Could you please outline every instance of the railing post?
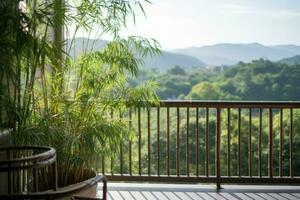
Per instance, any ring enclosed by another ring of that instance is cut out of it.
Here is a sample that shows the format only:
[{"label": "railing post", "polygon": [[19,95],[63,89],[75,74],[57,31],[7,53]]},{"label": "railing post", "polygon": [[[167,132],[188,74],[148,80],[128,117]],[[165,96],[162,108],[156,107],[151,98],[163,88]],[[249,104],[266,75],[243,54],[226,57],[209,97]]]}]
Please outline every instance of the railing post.
[{"label": "railing post", "polygon": [[[128,162],[129,166],[128,167],[129,171],[129,175],[132,175],[132,144],[131,139],[129,139],[128,150],[128,152],[129,156],[128,154],[129,159],[128,157],[129,163]],[[129,110],[129,129],[132,129],[132,112],[130,107]]]},{"label": "railing post", "polygon": [[272,108],[269,108],[269,155],[268,159],[269,157],[268,166],[268,172],[269,178],[273,178],[273,119]]},{"label": "railing post", "polygon": [[140,175],[142,174],[141,169],[141,164],[142,166],[141,159],[141,109],[142,108],[138,107],[138,174]]},{"label": "railing post", "polygon": [[102,198],[103,200],[107,200],[107,179],[105,175],[103,175],[103,191]]},{"label": "railing post", "polygon": [[221,189],[220,171],[220,154],[221,132],[221,109],[219,105],[217,108],[216,129],[216,185],[217,189]]},{"label": "railing post", "polygon": [[290,122],[289,139],[289,172],[290,178],[293,178],[294,174],[293,173],[293,110],[294,109],[290,108]]},{"label": "railing post", "polygon": [[179,176],[180,172],[180,164],[179,160],[180,158],[179,159],[180,145],[179,147],[180,143],[179,138],[180,134],[179,136],[180,130],[180,110],[178,106],[177,109],[177,125],[176,140],[176,175]]}]

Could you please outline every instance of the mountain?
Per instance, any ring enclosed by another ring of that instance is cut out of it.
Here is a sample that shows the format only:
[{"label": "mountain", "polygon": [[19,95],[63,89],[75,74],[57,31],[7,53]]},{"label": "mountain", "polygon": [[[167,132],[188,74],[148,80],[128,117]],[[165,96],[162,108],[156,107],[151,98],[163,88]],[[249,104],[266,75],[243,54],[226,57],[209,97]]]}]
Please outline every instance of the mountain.
[{"label": "mountain", "polygon": [[162,51],[162,53],[163,54],[154,56],[155,57],[147,56],[144,60],[144,67],[149,68],[156,68],[158,71],[163,72],[167,71],[168,69],[172,68],[177,65],[184,69],[193,68],[201,68],[207,66],[204,63],[195,57],[187,55],[177,53],[173,53],[165,51]]},{"label": "mountain", "polygon": [[210,65],[216,66],[217,65],[234,65],[240,61],[247,62],[261,58],[268,59],[272,61],[277,61],[283,58],[294,56],[300,53],[300,46],[292,45],[282,45],[266,46],[258,43],[240,44],[221,43],[221,44],[210,45],[206,46],[198,47],[194,47],[174,50],[173,52],[180,53],[196,57],[200,60]]},{"label": "mountain", "polygon": [[[207,65],[201,61],[196,57],[179,53],[175,53],[166,51],[162,51],[161,55],[150,56],[146,56],[143,60],[144,60],[144,65],[140,68],[149,68],[147,69],[156,68],[160,72],[165,72],[169,69],[177,65],[185,69],[190,68],[201,68]],[[107,45],[108,41],[97,39],[96,40],[84,38],[75,38],[72,45],[71,39],[67,40],[67,51],[70,56],[74,58],[81,54],[82,52],[87,51],[87,52],[101,50]],[[84,46],[87,46],[85,50]]]},{"label": "mountain", "polygon": [[289,65],[293,65],[300,64],[300,55],[298,55],[291,57],[282,59],[278,62],[280,63],[283,63]]},{"label": "mountain", "polygon": [[287,51],[293,54],[299,54],[300,50],[300,46],[294,45],[273,45],[275,46],[271,46],[271,47],[276,49],[283,50]]},{"label": "mountain", "polygon": [[[73,58],[74,58],[80,55],[82,52],[87,51],[87,52],[100,50],[104,48],[107,44],[109,42],[105,40],[95,39],[79,38],[75,38],[72,42],[71,38],[66,41],[66,45],[67,53]],[[83,48],[85,47],[86,49]]]}]

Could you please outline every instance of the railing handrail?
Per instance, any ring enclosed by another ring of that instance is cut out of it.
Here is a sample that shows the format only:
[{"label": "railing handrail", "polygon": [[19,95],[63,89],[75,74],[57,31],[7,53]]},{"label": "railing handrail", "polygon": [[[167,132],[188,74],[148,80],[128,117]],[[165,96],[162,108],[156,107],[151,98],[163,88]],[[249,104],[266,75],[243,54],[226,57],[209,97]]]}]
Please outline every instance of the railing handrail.
[{"label": "railing handrail", "polygon": [[237,101],[217,100],[160,100],[158,104],[162,107],[178,107],[182,106],[189,107],[216,107],[229,108],[242,107],[247,108],[251,107],[260,108],[271,108],[269,107],[276,108],[300,108],[300,101]]}]

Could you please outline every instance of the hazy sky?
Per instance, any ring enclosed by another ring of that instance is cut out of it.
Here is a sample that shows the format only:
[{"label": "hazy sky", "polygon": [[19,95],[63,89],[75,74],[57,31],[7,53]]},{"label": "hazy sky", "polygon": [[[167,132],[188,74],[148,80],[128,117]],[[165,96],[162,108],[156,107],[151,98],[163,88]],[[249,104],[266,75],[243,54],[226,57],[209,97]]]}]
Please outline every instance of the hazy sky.
[{"label": "hazy sky", "polygon": [[205,45],[219,43],[246,43],[257,42],[268,45],[277,44],[296,44],[300,45],[300,0],[152,0],[152,4],[146,5],[145,8],[147,15],[147,19],[140,13],[137,17],[137,22],[135,26],[130,25],[127,29],[122,31],[123,35],[131,34],[157,39],[161,44],[163,49],[171,49]]}]

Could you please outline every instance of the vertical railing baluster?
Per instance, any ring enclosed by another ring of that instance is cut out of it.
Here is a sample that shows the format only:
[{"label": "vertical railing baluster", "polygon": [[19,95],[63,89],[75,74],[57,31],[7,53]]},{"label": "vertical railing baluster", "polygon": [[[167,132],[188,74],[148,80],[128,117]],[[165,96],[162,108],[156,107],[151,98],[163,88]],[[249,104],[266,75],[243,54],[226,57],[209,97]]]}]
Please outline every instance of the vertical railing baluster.
[{"label": "vertical railing baluster", "polygon": [[123,146],[121,141],[120,144],[120,174],[123,175]]},{"label": "vertical railing baluster", "polygon": [[249,108],[249,132],[248,145],[249,151],[248,160],[249,158],[248,162],[249,164],[248,168],[249,172],[249,176],[252,177],[252,108]]},{"label": "vertical railing baluster", "polygon": [[220,166],[220,153],[221,135],[221,108],[219,107],[217,107],[217,111],[216,128],[216,172],[217,184],[216,182],[217,189],[219,189],[221,188],[220,175],[221,177]]},{"label": "vertical railing baluster", "polygon": [[200,108],[196,107],[196,176],[199,176],[199,109]]},{"label": "vertical railing baluster", "polygon": [[294,109],[290,108],[290,123],[289,138],[289,170],[290,176],[292,179],[293,175],[293,110]]},{"label": "vertical railing baluster", "polygon": [[[129,174],[132,175],[132,142],[130,138],[129,141],[128,148],[129,164],[128,162],[129,166],[128,166],[129,168]],[[132,127],[132,112],[130,107],[129,110],[129,123],[128,121],[129,125],[129,129],[133,128]]]},{"label": "vertical railing baluster", "polygon": [[186,129],[187,128],[186,132],[187,130],[186,135],[186,175],[189,176],[189,107],[187,107],[187,114],[186,112],[187,116],[187,123],[186,127],[187,125]]},{"label": "vertical railing baluster", "polygon": [[170,147],[169,149],[170,145],[170,114],[169,107],[167,107],[167,174],[169,177],[170,173]]},{"label": "vertical railing baluster", "polygon": [[230,167],[231,161],[231,130],[230,113],[230,108],[227,108],[227,176],[230,177],[231,175],[231,165]]},{"label": "vertical railing baluster", "polygon": [[208,178],[209,174],[209,107],[206,107],[206,124],[205,141],[205,174]]},{"label": "vertical railing baluster", "polygon": [[159,177],[160,173],[160,109],[161,108],[157,107],[157,174]]},{"label": "vertical railing baluster", "polygon": [[279,176],[282,177],[282,170],[283,158],[282,160],[283,150],[282,152],[283,148],[283,110],[281,107],[280,112],[280,136],[279,151]]},{"label": "vertical railing baluster", "polygon": [[113,177],[114,173],[113,169],[114,167],[114,159],[112,155],[111,158],[111,166],[110,164],[111,170],[111,174]]},{"label": "vertical railing baluster", "polygon": [[179,140],[180,140],[179,136],[180,128],[180,114],[179,107],[177,107],[177,127],[176,142],[176,175],[179,176],[180,169],[179,168]]},{"label": "vertical railing baluster", "polygon": [[259,110],[259,132],[258,145],[259,157],[258,162],[259,162],[258,164],[259,168],[258,173],[259,171],[259,176],[262,177],[262,113],[263,111],[261,107]]},{"label": "vertical railing baluster", "polygon": [[105,172],[105,157],[106,156],[102,155],[102,173],[104,176]]},{"label": "vertical railing baluster", "polygon": [[[111,162],[110,166],[111,170],[111,174],[113,177],[114,173],[113,169],[114,167],[114,158],[112,154],[110,157],[111,158]],[[111,119],[115,118],[114,117],[114,113],[112,109],[111,111]]]},{"label": "vertical railing baluster", "polygon": [[240,177],[241,175],[241,108],[238,108],[238,153],[237,151],[238,155],[238,170],[237,168],[238,172],[238,176]]},{"label": "vertical railing baluster", "polygon": [[138,108],[138,172],[140,176],[141,174],[141,111],[139,106]]},{"label": "vertical railing baluster", "polygon": [[273,170],[273,121],[272,108],[269,108],[269,154],[268,167],[269,177],[272,178],[273,176],[273,172],[272,174]]},{"label": "vertical railing baluster", "polygon": [[150,177],[151,173],[151,164],[150,166],[151,162],[151,134],[150,136],[151,132],[151,128],[150,121],[151,120],[150,115],[150,109],[151,108],[147,109],[147,122],[148,138],[148,144],[147,142],[148,146],[148,174]]},{"label": "vertical railing baluster", "polygon": [[[123,175],[123,147],[122,143],[123,143],[121,140],[120,145],[120,174]],[[119,115],[120,120],[122,120],[122,114],[120,110]]]}]

